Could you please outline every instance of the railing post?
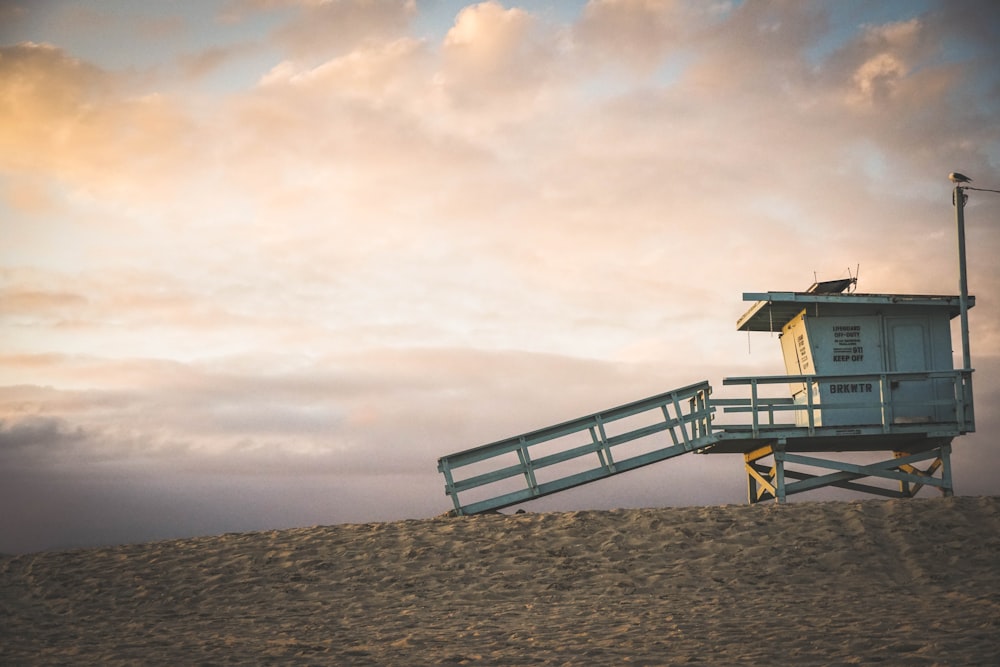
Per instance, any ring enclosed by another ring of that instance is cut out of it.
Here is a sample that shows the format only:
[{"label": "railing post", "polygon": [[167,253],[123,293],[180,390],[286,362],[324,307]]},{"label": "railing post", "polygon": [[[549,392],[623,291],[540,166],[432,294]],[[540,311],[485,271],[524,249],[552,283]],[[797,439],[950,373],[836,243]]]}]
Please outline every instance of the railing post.
[{"label": "railing post", "polygon": [[950,443],[941,447],[939,454],[942,464],[942,494],[946,497],[950,497],[954,495],[954,489],[952,477],[952,472],[950,459],[951,447]]},{"label": "railing post", "polygon": [[954,400],[953,407],[955,415],[955,420],[960,432],[965,432],[965,423],[966,419],[964,383],[963,371],[958,370],[954,375],[952,379]]},{"label": "railing post", "polygon": [[696,439],[709,436],[712,432],[709,394],[711,388],[703,390],[698,390],[689,400],[689,407],[693,425],[694,436]]},{"label": "railing post", "polygon": [[702,436],[705,437],[711,436],[713,431],[712,422],[711,401],[710,397],[711,393],[711,386],[699,392],[700,401],[699,410],[702,416],[702,422],[704,426]]},{"label": "railing post", "polygon": [[[664,422],[669,425],[672,420],[668,407],[669,406],[665,403],[660,406],[660,410],[663,416]],[[674,445],[679,445],[680,441],[678,438],[674,427],[670,425],[668,432]]]},{"label": "railing post", "polygon": [[531,463],[530,455],[524,437],[520,437],[521,446],[517,448],[517,454],[524,471],[525,480],[528,488],[533,491],[537,491],[537,483]]},{"label": "railing post", "polygon": [[786,500],[785,475],[784,467],[785,463],[785,445],[784,441],[780,441],[773,447],[773,455],[775,466],[775,476],[774,480],[776,493],[775,498],[776,503],[784,504]]},{"label": "railing post", "polygon": [[807,421],[808,431],[811,436],[815,433],[815,404],[813,398],[813,394],[814,382],[813,378],[809,377],[806,382],[807,404]]},{"label": "railing post", "polygon": [[685,418],[676,393],[672,393],[671,397],[675,412],[676,418],[678,422],[685,447],[690,447],[690,443],[687,420]]},{"label": "railing post", "polygon": [[460,502],[459,503],[458,495],[454,487],[454,481],[449,462],[443,458],[439,460],[439,469],[444,475],[446,483],[446,494],[451,496],[454,506],[456,515],[460,516],[463,514]]},{"label": "railing post", "polygon": [[961,373],[962,395],[962,409],[963,413],[962,428],[962,432],[975,432],[975,419],[973,395],[972,384],[972,370],[963,370]]},{"label": "railing post", "polygon": [[610,473],[615,473],[615,464],[613,455],[608,440],[603,420],[599,415],[595,417],[599,436],[599,441],[593,427],[589,428],[593,441],[601,447],[598,450],[599,459],[606,470]]}]

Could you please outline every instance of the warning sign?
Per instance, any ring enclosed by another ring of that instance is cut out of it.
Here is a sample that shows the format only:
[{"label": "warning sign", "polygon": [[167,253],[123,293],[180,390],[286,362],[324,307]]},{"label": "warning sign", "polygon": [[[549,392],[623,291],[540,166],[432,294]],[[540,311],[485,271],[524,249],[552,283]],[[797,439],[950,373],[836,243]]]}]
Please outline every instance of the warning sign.
[{"label": "warning sign", "polygon": [[862,328],[860,324],[833,325],[833,334],[832,361],[837,363],[850,362],[864,362],[864,346],[862,342]]}]

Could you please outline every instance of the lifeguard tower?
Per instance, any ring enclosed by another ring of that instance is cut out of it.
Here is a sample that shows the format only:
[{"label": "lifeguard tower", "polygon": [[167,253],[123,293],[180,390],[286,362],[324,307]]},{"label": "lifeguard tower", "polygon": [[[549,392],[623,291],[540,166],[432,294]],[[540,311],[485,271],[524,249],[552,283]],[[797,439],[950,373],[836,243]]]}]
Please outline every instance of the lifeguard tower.
[{"label": "lifeguard tower", "polygon": [[[776,292],[744,294],[744,299],[756,302],[736,323],[739,331],[778,333],[787,376],[727,378],[722,383],[748,388],[749,398],[710,400],[725,412],[750,414],[750,423],[731,423],[715,429],[716,441],[701,448],[703,453],[739,453],[745,457],[749,502],[773,498],[782,501],[789,495],[831,485],[891,497],[910,497],[925,485],[936,487],[945,495],[953,494],[949,448],[954,437],[975,430],[970,370],[954,369],[952,359],[951,320],[961,314],[961,296],[842,293],[854,281],[842,280],[815,284],[805,292]],[[828,457],[843,452],[885,452],[893,458],[875,463],[859,464]],[[896,491],[855,481],[866,476],[898,481]],[[788,386],[790,397],[774,397],[769,388]],[[805,472],[788,465],[830,470],[826,475]],[[916,467],[920,462],[930,462],[925,470]],[[967,307],[974,305],[974,298],[968,296]]]},{"label": "lifeguard tower", "polygon": [[[442,457],[437,462],[457,515],[500,509],[688,453],[743,455],[749,502],[784,501],[789,495],[830,487],[891,497],[911,497],[927,485],[947,496],[953,494],[950,455],[953,438],[975,430],[967,313],[976,301],[966,292],[962,185],[955,187],[960,253],[960,296],[855,293],[856,278],[816,283],[803,292],[744,293],[743,299],[754,303],[737,322],[737,331],[777,333],[786,375],[724,378],[727,397],[715,397],[707,381]],[[951,320],[961,316],[963,365],[956,370],[952,360]]]}]

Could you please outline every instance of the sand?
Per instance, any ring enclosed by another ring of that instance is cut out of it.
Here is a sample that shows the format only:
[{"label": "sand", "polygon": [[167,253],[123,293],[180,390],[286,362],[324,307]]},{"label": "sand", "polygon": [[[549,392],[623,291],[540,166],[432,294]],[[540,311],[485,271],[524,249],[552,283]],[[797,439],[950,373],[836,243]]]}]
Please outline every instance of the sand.
[{"label": "sand", "polygon": [[307,528],[7,557],[0,560],[0,664],[97,664],[572,665],[775,664],[1000,665],[1000,498],[942,498],[495,515]]}]

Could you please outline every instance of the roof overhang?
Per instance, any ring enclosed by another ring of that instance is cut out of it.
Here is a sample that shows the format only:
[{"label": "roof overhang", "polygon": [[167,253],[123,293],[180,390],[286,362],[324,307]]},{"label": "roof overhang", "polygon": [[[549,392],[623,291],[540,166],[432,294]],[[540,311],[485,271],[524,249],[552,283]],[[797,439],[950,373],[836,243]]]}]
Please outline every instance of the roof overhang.
[{"label": "roof overhang", "polygon": [[[827,314],[837,310],[852,311],[859,307],[892,307],[907,306],[923,308],[946,308],[950,320],[960,314],[960,296],[871,294],[832,294],[801,292],[767,292],[763,293],[743,293],[743,300],[757,302],[737,320],[737,331],[750,331],[780,332],[785,325],[803,310],[813,305],[817,306],[824,305],[823,311]],[[975,296],[968,296],[968,308],[975,306]]]}]

